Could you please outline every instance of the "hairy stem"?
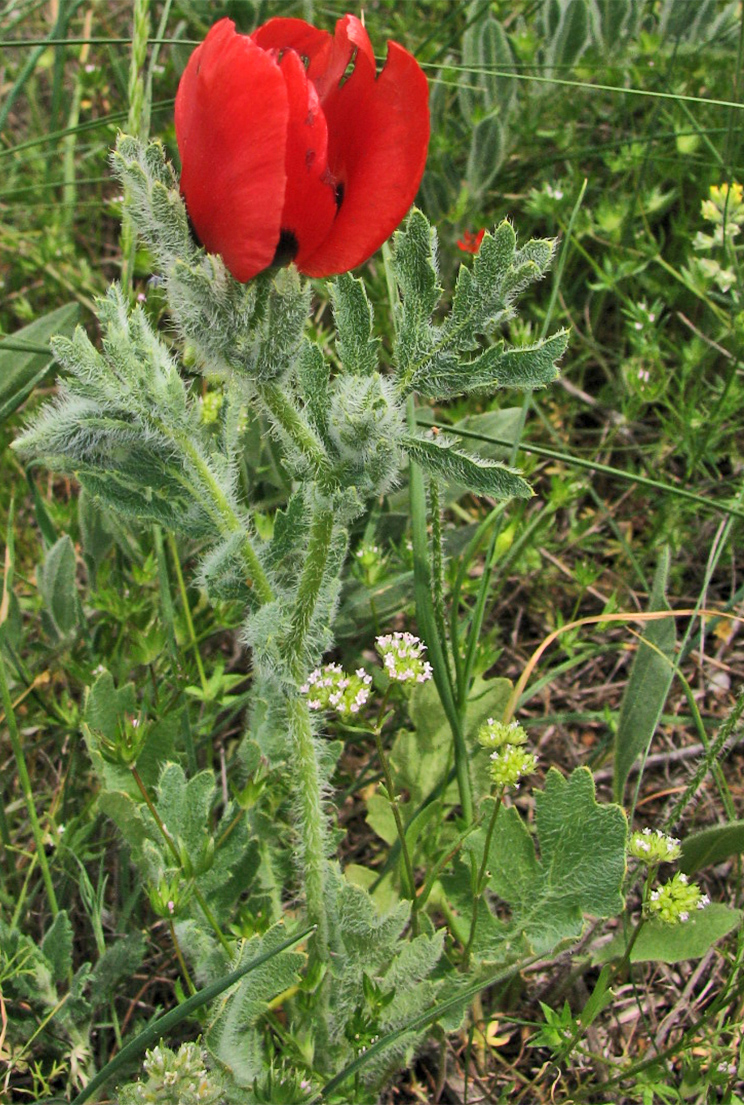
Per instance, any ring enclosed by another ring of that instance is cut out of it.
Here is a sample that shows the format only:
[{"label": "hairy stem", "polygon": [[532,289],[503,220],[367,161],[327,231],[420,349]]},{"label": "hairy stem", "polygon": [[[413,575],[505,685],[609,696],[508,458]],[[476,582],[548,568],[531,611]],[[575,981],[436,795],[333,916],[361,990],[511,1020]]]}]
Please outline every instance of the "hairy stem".
[{"label": "hairy stem", "polygon": [[302,417],[286,391],[274,384],[263,384],[259,390],[259,395],[273,419],[311,465],[314,475],[320,477],[328,473],[330,465],[328,456],[321,441]]},{"label": "hairy stem", "polygon": [[[302,861],[309,923],[317,925],[317,936],[313,946],[317,957],[321,962],[327,959],[329,931],[326,903],[326,816],[323,809],[321,790],[321,773],[307,702],[295,691],[291,691],[288,703],[289,730],[296,759],[295,791],[302,839]],[[307,636],[323,582],[334,522],[332,510],[321,506],[316,511],[311,527],[309,541],[291,623],[291,633],[286,660],[291,677],[299,683],[306,675],[306,646]]]},{"label": "hairy stem", "polygon": [[307,908],[308,923],[318,926],[312,948],[315,959],[325,963],[328,957],[329,927],[326,905],[327,842],[326,817],[323,808],[320,770],[309,710],[304,699],[294,695],[287,703],[289,730],[293,746],[295,801],[298,808],[303,874]]},{"label": "hairy stem", "polygon": [[210,495],[210,502],[206,503],[196,488],[189,484],[209,516],[213,518],[224,535],[239,532],[244,535],[241,550],[248,575],[247,584],[253,587],[256,594],[262,603],[272,602],[274,596],[272,587],[243,524],[222,490],[204,458],[185,434],[176,432],[162,423],[157,423],[157,428],[171,439],[181,451],[187,462]]}]

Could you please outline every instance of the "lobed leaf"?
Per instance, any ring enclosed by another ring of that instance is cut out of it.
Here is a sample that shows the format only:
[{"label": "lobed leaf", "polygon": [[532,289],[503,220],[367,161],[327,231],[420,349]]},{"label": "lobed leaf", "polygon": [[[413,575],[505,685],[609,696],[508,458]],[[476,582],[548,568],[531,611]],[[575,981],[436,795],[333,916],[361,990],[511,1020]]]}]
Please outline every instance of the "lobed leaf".
[{"label": "lobed leaf", "polygon": [[405,437],[402,443],[410,457],[431,475],[437,478],[461,484],[471,491],[498,499],[521,498],[530,498],[533,493],[527,481],[515,470],[498,461],[487,460],[463,453],[441,436],[436,439]]}]

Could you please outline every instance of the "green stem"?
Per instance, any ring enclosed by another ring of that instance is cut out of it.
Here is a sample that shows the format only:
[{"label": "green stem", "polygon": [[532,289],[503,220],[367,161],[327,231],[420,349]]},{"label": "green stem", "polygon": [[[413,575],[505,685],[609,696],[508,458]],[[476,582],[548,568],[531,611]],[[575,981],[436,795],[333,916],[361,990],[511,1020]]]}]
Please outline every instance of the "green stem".
[{"label": "green stem", "polygon": [[432,478],[429,489],[431,508],[432,532],[432,585],[434,612],[438,633],[443,646],[447,640],[445,617],[444,586],[444,567],[442,521],[442,510],[438,480]]},{"label": "green stem", "polygon": [[405,830],[396,798],[394,783],[379,728],[375,728],[374,735],[378,757],[382,767],[389,802],[395,821],[405,868],[409,895],[412,903],[411,924],[413,937],[418,935],[418,912],[416,906],[416,890],[413,866],[407,844]]},{"label": "green stem", "polygon": [[320,477],[329,473],[330,463],[327,453],[321,441],[302,417],[285,390],[274,384],[263,384],[259,389],[259,395],[272,417],[310,464],[315,476]]},{"label": "green stem", "polygon": [[326,568],[328,551],[333,532],[334,518],[333,512],[326,506],[317,509],[312,522],[305,561],[298,588],[292,620],[288,657],[290,671],[293,678],[301,681],[306,676],[304,655],[308,631],[310,626],[320,592]]},{"label": "green stem", "polygon": [[490,819],[486,835],[482,862],[477,877],[470,930],[464,953],[464,967],[467,969],[476,932],[478,915],[478,908],[483,895],[491,843],[499,812],[501,808],[505,788],[503,785],[496,796],[493,812]]},{"label": "green stem", "polygon": [[[414,567],[414,586],[417,618],[421,634],[426,644],[439,697],[452,732],[457,781],[464,822],[469,826],[475,817],[467,747],[463,731],[462,718],[455,701],[449,666],[445,652],[445,642],[439,637],[431,595],[431,569],[429,557],[426,518],[426,499],[422,470],[416,463],[411,460],[409,468],[409,484]],[[408,405],[409,424],[415,427],[415,412],[411,396]]]},{"label": "green stem", "polygon": [[293,746],[295,800],[299,809],[299,821],[301,833],[302,862],[307,909],[308,923],[317,926],[316,939],[313,943],[313,958],[324,964],[328,961],[329,927],[326,905],[327,838],[317,751],[308,707],[305,699],[294,695],[287,702],[288,727]]},{"label": "green stem", "polygon": [[[160,816],[139,773],[134,765],[130,765],[131,774],[162,836],[174,857],[178,866],[182,871],[182,861],[175,843]],[[223,933],[211,909],[204,898],[196,882],[192,879],[193,891],[194,895],[205,917],[228,956],[231,960],[233,953],[233,949]]]},{"label": "green stem", "polygon": [[[317,939],[314,943],[315,958],[322,962],[328,961],[329,926],[326,905],[327,841],[325,813],[323,809],[321,774],[309,710],[305,699],[291,690],[287,706],[290,734],[296,759],[295,787],[302,841],[302,860],[309,922],[317,926]],[[331,509],[321,507],[316,510],[311,527],[307,551],[296,597],[286,660],[291,678],[299,683],[306,675],[306,652],[307,636],[320,592],[326,568],[328,551],[333,531],[334,518]]]},{"label": "green stem", "polygon": [[243,534],[242,554],[248,573],[247,583],[254,588],[256,594],[262,603],[268,603],[274,600],[273,590],[243,524],[231,505],[218,483],[204,458],[186,435],[174,431],[163,423],[156,423],[158,429],[176,444],[208,493],[208,501],[189,483],[188,485],[210,517],[215,520],[221,532],[226,536],[238,532]]},{"label": "green stem", "polygon": [[184,616],[186,622],[189,639],[195,659],[203,692],[206,698],[208,691],[208,683],[201,658],[190,609],[185,583],[181,569],[176,540],[173,534],[168,533],[168,544],[170,549],[179,588]]},{"label": "green stem", "polygon": [[17,765],[19,781],[23,792],[36,849],[36,855],[41,871],[52,915],[57,917],[59,910],[45,851],[43,837],[35,807],[33,790],[25,759],[23,748],[20,740],[12,702],[8,686],[4,658],[0,647],[0,692],[12,749]]},{"label": "green stem", "polygon": [[[127,120],[127,132],[136,137],[146,138],[150,120],[146,118],[145,105],[145,68],[150,30],[150,0],[134,0],[133,9],[133,32],[128,87],[129,110]],[[131,295],[135,260],[135,233],[130,214],[126,212],[122,221],[121,235],[122,267],[121,283],[126,295]]]}]

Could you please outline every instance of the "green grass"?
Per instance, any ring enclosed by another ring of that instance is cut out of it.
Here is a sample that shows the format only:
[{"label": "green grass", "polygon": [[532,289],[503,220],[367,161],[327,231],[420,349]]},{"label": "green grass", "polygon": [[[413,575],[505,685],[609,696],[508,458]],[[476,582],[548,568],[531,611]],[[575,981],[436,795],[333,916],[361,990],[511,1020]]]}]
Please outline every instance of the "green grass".
[{"label": "green grass", "polygon": [[[675,665],[668,696],[651,702],[631,737],[651,758],[633,767],[623,799],[637,820],[682,835],[744,818],[739,750],[743,664],[736,618],[742,606],[742,447],[744,295],[740,261],[744,209],[726,186],[744,180],[742,86],[744,23],[736,5],[641,0],[614,32],[597,18],[557,33],[542,0],[476,3],[379,0],[364,12],[375,45],[394,38],[416,53],[432,84],[433,137],[419,203],[438,229],[443,280],[451,290],[463,232],[511,219],[520,237],[558,236],[558,260],[546,283],[531,292],[510,329],[512,342],[529,342],[564,325],[572,330],[561,382],[495,416],[491,399],[459,401],[418,414],[519,463],[536,489],[535,499],[503,509],[450,488],[443,493],[443,618],[461,639],[463,664],[472,675],[517,681],[548,634],[557,633],[521,692],[518,711],[545,768],[591,767],[604,800],[642,631]],[[142,1056],[126,1050],[141,1032],[188,1000],[190,974],[171,924],[159,916],[115,828],[96,808],[98,783],[81,733],[85,696],[103,665],[120,688],[131,681],[138,714],[160,728],[191,768],[234,769],[252,672],[239,638],[243,607],[232,600],[211,607],[192,579],[196,547],[102,513],[70,481],[23,468],[7,446],[55,380],[50,356],[48,372],[3,424],[0,495],[6,544],[1,663],[0,986],[7,1025],[0,1033],[0,1084],[13,1101],[69,1100],[118,1053],[124,1057],[113,1081],[137,1077]],[[476,1004],[473,1022],[426,1051],[397,1081],[397,1101],[433,1101],[436,1088],[496,1101],[736,1102],[744,943],[735,931],[697,960],[628,964],[613,977],[611,997],[579,1022],[601,976],[587,951],[497,982]],[[120,201],[108,168],[109,150],[130,116],[131,6],[59,1],[54,26],[47,6],[27,0],[9,9],[0,39],[0,336],[9,336],[6,358],[21,327],[71,302],[95,338],[94,300],[121,271]],[[407,494],[399,490],[372,509],[356,531],[338,618],[338,657],[353,670],[379,632],[412,623],[416,608]],[[341,3],[173,3],[152,5],[142,124],[176,156],[171,104],[190,48],[221,13],[231,14],[246,31],[276,13],[299,15],[329,29],[345,9]],[[344,862],[375,872],[384,890],[388,848],[365,819],[381,774],[373,745],[339,729],[347,743],[334,777]],[[290,489],[281,457],[258,425],[248,425],[242,479],[268,528]],[[733,853],[695,875],[716,903],[742,906],[741,857]],[[632,616],[647,610],[661,561],[668,607],[694,612],[677,619],[676,639],[657,640]],[[61,535],[70,534],[74,559],[62,610],[54,607],[40,565]],[[130,278],[151,319],[169,328],[147,251],[136,250]],[[390,326],[384,267],[378,255],[363,274],[380,334]],[[302,1047],[283,1038],[281,1012],[270,1012],[265,1030],[279,1067]],[[481,30],[489,16],[501,25],[511,54],[480,57]],[[245,901],[222,926],[236,935],[261,931],[261,916]],[[204,1026],[194,1001],[169,1037],[169,1047],[197,1037]],[[329,306],[319,285],[312,319],[319,334],[329,332]],[[54,978],[39,967],[39,947],[60,967]]]}]

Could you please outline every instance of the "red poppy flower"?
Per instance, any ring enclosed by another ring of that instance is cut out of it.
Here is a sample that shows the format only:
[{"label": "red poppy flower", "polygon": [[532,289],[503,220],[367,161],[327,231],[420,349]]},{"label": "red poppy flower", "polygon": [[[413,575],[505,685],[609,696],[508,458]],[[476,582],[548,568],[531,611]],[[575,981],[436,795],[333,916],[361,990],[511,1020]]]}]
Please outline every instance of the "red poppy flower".
[{"label": "red poppy flower", "polygon": [[462,251],[474,254],[478,253],[485,234],[485,228],[475,233],[468,230],[464,230],[463,238],[457,241],[457,245]]},{"label": "red poppy flower", "polygon": [[239,35],[229,18],[217,22],[191,56],[179,84],[175,108],[176,135],[182,163],[181,189],[193,227],[207,251],[220,254],[234,278],[244,283],[275,262],[294,260],[301,272],[317,277],[343,272],[363,262],[389,237],[410,207],[423,174],[429,136],[428,85],[422,71],[410,52],[389,41],[387,62],[378,76],[369,36],[358,18],[349,15],[338,21],[334,36],[295,18],[273,18],[249,36]]}]

